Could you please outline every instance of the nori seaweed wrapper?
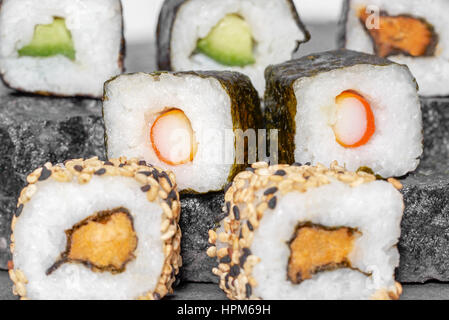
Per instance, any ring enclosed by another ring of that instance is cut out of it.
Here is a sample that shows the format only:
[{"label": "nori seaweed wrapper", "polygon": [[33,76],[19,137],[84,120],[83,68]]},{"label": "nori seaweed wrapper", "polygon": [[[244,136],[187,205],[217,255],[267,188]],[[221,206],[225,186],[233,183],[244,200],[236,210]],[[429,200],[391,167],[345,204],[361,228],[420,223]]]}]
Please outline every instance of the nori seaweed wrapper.
[{"label": "nori seaweed wrapper", "polygon": [[268,67],[265,72],[266,83],[265,102],[265,118],[267,130],[274,129],[280,130],[279,135],[279,163],[288,164],[294,163],[296,123],[295,119],[297,110],[297,101],[293,87],[296,80],[303,78],[308,78],[316,76],[322,73],[329,72],[333,70],[342,69],[358,65],[388,66],[396,63],[380,57],[348,50],[341,49],[339,50],[313,54],[281,64]]},{"label": "nori seaweed wrapper", "polygon": [[[171,46],[170,44],[172,36],[172,29],[177,17],[178,12],[182,5],[193,0],[165,0],[162,7],[159,17],[156,35],[157,41],[157,56],[158,66],[160,70],[175,71],[171,63]],[[300,18],[294,4],[293,0],[283,0],[288,2],[291,13],[299,28],[305,35],[305,40],[301,42],[299,41],[293,53],[297,51],[301,43],[306,42],[310,39],[310,34],[305,27]]]},{"label": "nori seaweed wrapper", "polygon": [[343,3],[342,10],[338,24],[337,43],[337,48],[345,48],[346,46],[346,28],[350,6],[350,0],[343,0]]},{"label": "nori seaweed wrapper", "polygon": [[[191,75],[203,78],[214,78],[218,80],[229,96],[231,101],[231,111],[233,126],[233,130],[241,129],[244,133],[248,129],[253,129],[255,130],[264,128],[264,118],[258,93],[247,76],[237,72],[225,71],[199,71],[171,72],[159,71],[147,75],[155,78],[164,73],[182,77],[182,76]],[[248,148],[245,147],[245,163],[241,164],[234,163],[229,173],[228,182],[230,182],[239,172],[244,170],[249,166],[248,161]],[[106,154],[108,154],[107,150],[108,146],[108,138],[105,129],[105,138]],[[105,83],[105,89],[109,82],[114,81],[118,76]],[[196,193],[191,190],[185,190],[184,193]],[[108,99],[105,93],[104,100]],[[222,191],[220,190],[209,190],[212,191]],[[223,184],[222,188],[226,187]],[[103,115],[104,117],[104,108]]]}]

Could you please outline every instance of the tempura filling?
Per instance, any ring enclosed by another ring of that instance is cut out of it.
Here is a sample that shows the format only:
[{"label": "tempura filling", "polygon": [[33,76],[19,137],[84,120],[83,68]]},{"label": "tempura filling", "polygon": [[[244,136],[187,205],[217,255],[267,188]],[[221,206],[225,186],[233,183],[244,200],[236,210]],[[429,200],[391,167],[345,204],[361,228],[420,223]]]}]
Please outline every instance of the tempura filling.
[{"label": "tempura filling", "polygon": [[373,42],[375,52],[378,56],[387,57],[402,54],[414,57],[434,56],[438,42],[438,37],[432,25],[422,18],[418,18],[407,15],[390,16],[385,11],[381,11],[376,24],[377,17],[367,13],[366,8],[361,8],[358,14],[360,21],[371,38]]},{"label": "tempura filling", "polygon": [[90,268],[96,272],[109,272],[115,274],[124,272],[128,262],[132,261],[135,257],[134,253],[137,247],[138,239],[133,225],[133,221],[132,217],[127,209],[121,207],[111,210],[98,212],[76,224],[69,230],[65,231],[67,240],[66,251],[62,253],[60,259],[47,270],[46,274],[49,275],[65,263],[80,263]]},{"label": "tempura filling", "polygon": [[290,252],[287,274],[288,280],[295,284],[299,284],[305,280],[311,279],[315,274],[326,271],[330,271],[343,268],[352,268],[349,256],[353,250],[355,245],[355,241],[361,236],[361,233],[355,229],[347,227],[330,228],[310,223],[305,223],[298,226],[294,236],[289,244]]}]

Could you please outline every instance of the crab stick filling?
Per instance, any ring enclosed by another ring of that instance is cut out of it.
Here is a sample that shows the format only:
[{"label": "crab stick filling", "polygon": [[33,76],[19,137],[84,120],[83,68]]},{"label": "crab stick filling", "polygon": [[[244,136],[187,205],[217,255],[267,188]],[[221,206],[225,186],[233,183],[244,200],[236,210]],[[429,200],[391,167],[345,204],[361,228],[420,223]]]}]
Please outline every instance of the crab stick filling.
[{"label": "crab stick filling", "polygon": [[197,149],[197,143],[195,138],[195,134],[192,128],[190,120],[181,109],[173,108],[159,115],[152,125],[150,136],[153,149],[160,160],[166,164],[174,166],[188,163],[194,160]]},{"label": "crab stick filling", "polygon": [[333,128],[337,143],[346,148],[356,148],[367,144],[375,132],[376,129],[374,115],[370,105],[366,99],[355,91],[349,90],[343,92],[338,96],[336,98],[336,119]]},{"label": "crab stick filling", "polygon": [[377,56],[386,57],[398,54],[406,54],[414,57],[434,55],[438,37],[435,33],[433,27],[423,19],[411,17],[406,15],[392,16],[383,13],[379,16],[378,27],[367,28],[367,23],[370,16],[366,13],[366,9],[364,8],[359,11],[359,17],[373,41]]},{"label": "crab stick filling", "polygon": [[357,231],[350,228],[344,227],[332,229],[312,224],[306,224],[297,228],[296,233],[290,244],[290,250],[291,254],[288,264],[288,279],[294,284],[298,284],[305,280],[312,278],[314,274],[324,271],[328,271],[342,268],[351,267],[349,258],[348,257],[353,250],[356,240],[361,234]]}]

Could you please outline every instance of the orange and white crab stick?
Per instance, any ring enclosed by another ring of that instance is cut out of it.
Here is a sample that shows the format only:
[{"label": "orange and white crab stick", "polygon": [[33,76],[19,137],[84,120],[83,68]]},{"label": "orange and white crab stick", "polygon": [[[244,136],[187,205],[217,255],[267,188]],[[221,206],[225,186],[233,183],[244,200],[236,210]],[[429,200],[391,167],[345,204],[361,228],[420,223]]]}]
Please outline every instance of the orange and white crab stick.
[{"label": "orange and white crab stick", "polygon": [[158,116],[151,128],[151,141],[153,149],[160,160],[169,165],[175,166],[185,164],[193,161],[197,150],[197,145],[194,132],[191,125],[191,122],[182,110],[176,108],[172,108]]},{"label": "orange and white crab stick", "polygon": [[346,148],[356,148],[367,144],[375,132],[376,128],[374,114],[368,101],[360,94],[352,90],[346,90],[336,97],[336,122],[333,127],[333,129],[337,142],[342,146]]}]

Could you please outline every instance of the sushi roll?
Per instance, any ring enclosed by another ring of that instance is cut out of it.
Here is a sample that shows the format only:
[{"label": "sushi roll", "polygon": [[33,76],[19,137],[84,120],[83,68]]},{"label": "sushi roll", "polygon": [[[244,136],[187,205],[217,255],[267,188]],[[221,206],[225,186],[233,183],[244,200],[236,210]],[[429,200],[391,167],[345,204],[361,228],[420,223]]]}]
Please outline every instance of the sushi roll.
[{"label": "sushi roll", "polygon": [[279,140],[280,146],[279,163],[288,164],[299,162],[323,163],[328,166],[335,160],[344,165],[353,172],[361,168],[385,177],[399,177],[416,169],[423,151],[422,114],[415,80],[407,67],[376,56],[345,50],[338,50],[311,55],[267,68],[266,74],[267,88],[265,95],[265,117],[268,129],[279,129]]},{"label": "sushi roll", "polygon": [[244,134],[247,130],[263,128],[263,116],[258,95],[247,76],[234,72],[187,72],[173,73],[164,72],[148,74],[140,73],[120,76],[106,83],[103,107],[107,154],[111,158],[125,156],[143,159],[160,167],[169,169],[176,174],[178,186],[182,192],[204,193],[221,190],[240,171],[247,167],[248,158],[239,147],[243,144],[237,142],[238,135],[233,136],[235,129]]},{"label": "sushi roll", "polygon": [[238,174],[225,196],[227,217],[221,221],[219,230],[209,230],[209,241],[212,245],[208,250],[209,257],[218,257],[219,265],[212,270],[220,279],[220,286],[230,299],[296,300],[309,299],[313,300],[332,299],[398,299],[402,291],[401,286],[394,278],[395,267],[399,265],[399,254],[396,246],[400,235],[400,226],[404,207],[401,193],[395,188],[402,188],[398,180],[390,179],[391,183],[379,181],[371,174],[350,172],[334,163],[328,168],[323,166],[279,165],[268,167],[267,163],[257,163],[252,166],[253,171],[248,171]]},{"label": "sushi roll", "polygon": [[348,49],[377,55],[388,58],[395,62],[408,65],[418,82],[421,96],[449,96],[449,51],[445,49],[449,44],[449,36],[446,31],[447,27],[446,19],[440,13],[449,11],[449,2],[445,0],[422,1],[418,0],[345,0],[341,23],[340,47]]},{"label": "sushi roll", "polygon": [[180,71],[197,70],[231,70],[241,72],[249,76],[255,87],[262,97],[264,90],[263,72],[269,64],[275,64],[291,59],[293,53],[297,51],[300,43],[306,42],[310,39],[310,35],[300,20],[294,4],[291,0],[165,0],[159,18],[157,33],[158,64],[160,70]]},{"label": "sushi roll", "polygon": [[180,204],[173,173],[166,172],[140,161],[121,158],[104,162],[94,158],[86,160],[79,159],[68,161],[63,165],[52,166],[49,162],[26,177],[29,184],[21,192],[12,222],[11,249],[13,259],[9,274],[14,284],[13,293],[25,299],[160,299],[172,290],[172,285],[182,263],[180,252],[181,231],[178,225],[180,214]]},{"label": "sushi roll", "polygon": [[83,96],[101,98],[104,82],[123,71],[124,48],[122,9],[120,0],[39,0],[2,0],[0,7],[0,74],[5,84],[14,89],[25,92],[45,95],[68,96]]}]

